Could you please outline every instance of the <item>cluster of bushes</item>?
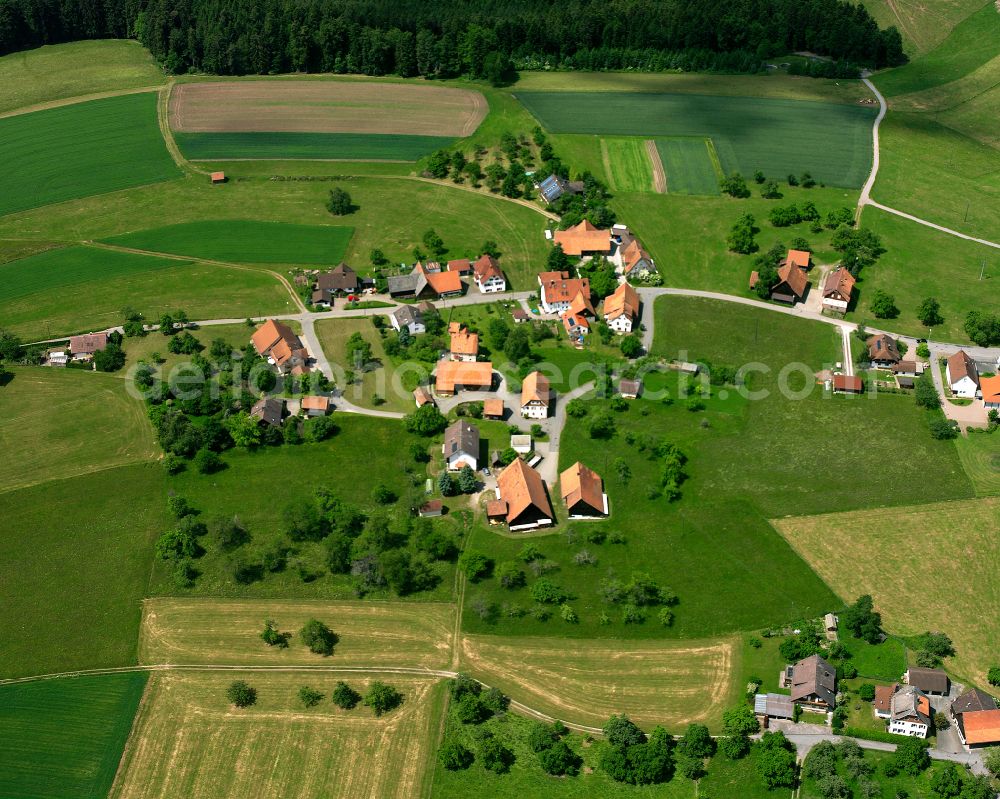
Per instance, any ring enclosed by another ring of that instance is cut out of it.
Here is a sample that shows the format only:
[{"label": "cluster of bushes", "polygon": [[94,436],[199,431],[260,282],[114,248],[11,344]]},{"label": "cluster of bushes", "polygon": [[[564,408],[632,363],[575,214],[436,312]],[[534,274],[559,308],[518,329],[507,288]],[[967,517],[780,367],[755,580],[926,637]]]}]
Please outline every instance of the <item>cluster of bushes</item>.
[{"label": "cluster of bushes", "polygon": [[970,311],[966,316],[963,327],[966,334],[975,344],[985,347],[1000,344],[1000,314],[977,311]]},{"label": "cluster of bushes", "polygon": [[672,777],[675,769],[674,750],[675,746],[672,736],[662,727],[656,725],[648,736],[625,715],[611,717],[602,729],[607,745],[602,752],[599,761],[600,768],[610,777],[616,781],[634,785],[658,784],[669,781]]},{"label": "cluster of bushes", "polygon": [[774,227],[786,227],[803,222],[819,223],[820,215],[813,201],[806,201],[800,205],[791,204],[787,206],[776,206],[769,211],[769,220]]},{"label": "cluster of bushes", "polygon": [[[524,134],[515,135],[505,131],[501,136],[497,147],[493,152],[493,160],[484,166],[481,161],[489,152],[485,147],[479,146],[470,161],[462,150],[438,150],[428,158],[425,167],[425,175],[439,179],[449,178],[460,185],[468,180],[477,189],[484,183],[490,191],[507,197],[531,199],[534,195],[534,183],[549,174],[565,172],[565,167],[555,155],[543,131],[537,126],[533,132],[534,148],[530,139]],[[536,152],[542,163],[541,168],[535,169]],[[533,175],[528,175],[528,169],[534,169]]]},{"label": "cluster of bushes", "polygon": [[733,225],[727,240],[727,246],[730,251],[742,254],[749,254],[754,252],[759,248],[754,236],[759,232],[754,215],[744,211]]},{"label": "cluster of bushes", "polygon": [[[380,716],[402,704],[405,696],[394,687],[377,680],[371,683],[363,696],[345,682],[339,680],[331,693],[331,700],[338,707],[345,710],[352,710],[360,703],[371,708],[375,716]],[[239,708],[245,708],[254,705],[257,700],[257,691],[245,681],[239,680],[230,684],[226,691],[226,696],[230,703]],[[325,697],[324,693],[310,686],[300,686],[298,693],[298,698],[305,708],[316,707]]]},{"label": "cluster of bushes", "polygon": [[491,731],[480,726],[488,719],[505,714],[509,705],[509,698],[495,687],[484,691],[481,683],[461,673],[448,684],[451,701],[451,711],[461,724],[477,727],[473,736],[478,743],[477,752],[472,751],[455,738],[445,739],[439,751],[439,760],[447,770],[466,770],[478,758],[483,767],[498,774],[507,773],[515,760],[515,754],[494,736]]}]

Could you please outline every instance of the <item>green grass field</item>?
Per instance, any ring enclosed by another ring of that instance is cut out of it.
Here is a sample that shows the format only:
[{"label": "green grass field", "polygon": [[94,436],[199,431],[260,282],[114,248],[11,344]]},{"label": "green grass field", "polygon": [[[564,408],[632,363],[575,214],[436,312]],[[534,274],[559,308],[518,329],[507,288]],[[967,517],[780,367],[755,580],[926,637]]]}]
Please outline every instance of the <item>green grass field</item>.
[{"label": "green grass field", "polygon": [[713,161],[714,149],[711,140],[694,138],[668,138],[656,140],[656,145],[661,157],[666,174],[668,192],[676,194],[703,195],[718,195],[720,176]]},{"label": "green grass field", "polygon": [[198,258],[244,263],[331,265],[342,260],[353,233],[353,228],[342,226],[315,226],[245,220],[209,220],[200,222],[184,223],[107,238],[105,242],[125,247],[182,255]]},{"label": "green grass field", "polygon": [[95,40],[46,46],[0,57],[0,84],[5,87],[0,103],[0,113],[16,109],[78,96],[109,91],[119,91],[164,84],[164,76],[147,50],[134,40]]},{"label": "green grass field", "polygon": [[160,133],[156,115],[157,94],[152,92],[103,99],[0,119],[0,158],[7,166],[0,178],[0,215],[74,199],[167,180],[181,174],[169,155]]},{"label": "green grass field", "polygon": [[153,542],[165,523],[165,477],[161,467],[154,464],[134,464],[0,494],[0,509],[6,529],[20,532],[0,538],[0,563],[4,563],[0,596],[5,612],[0,619],[0,635],[5,643],[0,653],[0,677],[14,677],[79,669],[129,665],[135,663],[142,597],[146,590],[153,553]]},{"label": "green grass field", "polygon": [[[555,133],[590,133],[624,136],[668,137],[673,136],[708,136],[714,140],[725,172],[742,171],[746,176],[758,169],[775,178],[809,171],[814,178],[834,186],[854,187],[862,185],[871,167],[871,123],[875,112],[870,107],[789,100],[676,94],[571,92],[521,92],[516,95],[548,131]],[[601,114],[591,113],[596,104],[601,104]]]},{"label": "green grass field", "polygon": [[601,146],[605,157],[610,189],[617,192],[651,192],[653,188],[653,179],[652,166],[645,148],[645,140],[635,137],[627,138],[601,138]]},{"label": "green grass field", "polygon": [[149,461],[156,453],[152,433],[142,402],[128,394],[125,382],[117,376],[69,369],[14,367],[12,378],[2,390],[3,414],[0,418],[0,434],[7,457],[0,467],[0,491],[6,492],[51,480],[73,477],[137,461]]},{"label": "green grass field", "polygon": [[975,488],[977,496],[993,496],[1000,495],[1000,444],[994,436],[974,434],[956,439],[956,445],[961,460]]},{"label": "green grass field", "polygon": [[30,797],[34,799],[89,799],[106,796],[111,786],[147,680],[145,672],[60,679],[0,686],[0,761],[5,765],[0,771],[0,794],[6,797]]},{"label": "green grass field", "polygon": [[31,341],[103,328],[122,323],[121,309],[127,305],[142,311],[148,320],[157,320],[162,313],[183,308],[192,319],[233,318],[294,311],[296,307],[289,293],[273,275],[263,270],[241,269],[114,251],[96,247],[71,247],[48,252],[0,265],[0,314],[7,328]]},{"label": "green grass field", "polygon": [[895,25],[903,35],[905,51],[912,57],[932,49],[947,37],[955,25],[982,7],[982,0],[950,0],[929,5],[917,2],[902,3],[895,0],[863,0],[863,4],[881,28]]},{"label": "green grass field", "polygon": [[450,146],[455,140],[450,137],[395,134],[261,132],[199,133],[173,132],[175,139],[185,157],[192,160],[263,159],[287,159],[415,161],[439,149]]}]

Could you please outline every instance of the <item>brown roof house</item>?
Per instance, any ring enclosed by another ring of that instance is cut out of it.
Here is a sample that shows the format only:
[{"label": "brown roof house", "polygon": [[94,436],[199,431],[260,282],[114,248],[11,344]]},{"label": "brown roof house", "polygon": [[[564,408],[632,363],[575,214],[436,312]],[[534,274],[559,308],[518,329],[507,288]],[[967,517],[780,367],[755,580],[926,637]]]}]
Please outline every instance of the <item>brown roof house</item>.
[{"label": "brown roof house", "polygon": [[836,670],[818,655],[813,655],[786,668],[786,679],[791,689],[792,701],[808,710],[822,711],[833,710],[836,704]]},{"label": "brown roof house", "polygon": [[491,390],[493,377],[492,362],[439,361],[434,375],[436,393],[451,395],[461,388],[485,391]]},{"label": "brown roof house", "polygon": [[933,711],[927,696],[917,688],[912,686],[902,688],[894,694],[891,700],[891,713],[888,726],[888,733],[913,737],[926,738],[931,727]]},{"label": "brown roof house", "polygon": [[490,419],[502,420],[504,415],[504,404],[502,399],[498,398],[494,399],[486,399],[483,403],[483,418]]},{"label": "brown roof house", "polygon": [[522,383],[521,400],[520,410],[523,418],[544,419],[548,417],[552,398],[552,394],[548,378],[540,372],[534,371],[527,376]]},{"label": "brown roof house", "polygon": [[272,397],[265,397],[257,401],[251,408],[249,415],[260,423],[274,427],[281,426],[284,409],[284,402],[280,399]]},{"label": "brown roof house", "polygon": [[875,686],[875,697],[873,703],[873,713],[876,717],[887,720],[892,716],[892,701],[893,697],[900,688],[900,684],[895,684],[888,686]]},{"label": "brown roof house", "polygon": [[578,461],[560,474],[561,497],[568,510],[571,519],[584,518],[600,518],[608,515],[608,498],[604,492],[602,478],[595,472]]},{"label": "brown roof house", "polygon": [[507,504],[506,521],[511,531],[525,530],[552,525],[555,517],[542,479],[538,472],[524,462],[521,458],[517,458],[500,473],[497,482],[498,500]]},{"label": "brown roof house", "polygon": [[864,385],[862,379],[858,376],[854,375],[836,374],[833,378],[832,384],[834,393],[849,394],[861,394],[864,390]]},{"label": "brown roof house", "polygon": [[506,291],[507,286],[506,279],[496,259],[492,255],[484,254],[472,265],[473,276],[480,293],[493,293]]},{"label": "brown roof house", "polygon": [[479,336],[458,323],[451,323],[449,328],[450,338],[450,359],[454,361],[476,361],[478,355],[479,341]]},{"label": "brown roof house", "polygon": [[426,404],[435,404],[433,396],[429,389],[425,386],[418,386],[413,392],[416,405],[419,408]]},{"label": "brown roof house", "polygon": [[468,466],[475,471],[478,465],[480,446],[480,432],[477,427],[464,420],[460,419],[445,429],[442,452],[449,470],[454,471],[461,470],[464,466]]},{"label": "brown roof house", "polygon": [[900,362],[901,358],[896,341],[890,336],[886,334],[879,334],[871,337],[867,340],[868,356],[870,362],[875,366],[891,369],[896,364]]},{"label": "brown roof house", "polygon": [[779,266],[783,266],[790,264],[804,271],[808,271],[811,266],[811,252],[802,250],[790,249],[785,258],[779,262]]},{"label": "brown roof house", "polygon": [[944,670],[920,667],[910,667],[904,675],[904,683],[917,688],[929,695],[945,696],[949,693],[950,683],[948,676]]},{"label": "brown roof house", "polygon": [[553,235],[554,243],[560,245],[565,255],[580,257],[597,254],[608,255],[611,251],[611,231],[599,229],[590,222],[585,219],[578,224],[566,230],[557,230]]},{"label": "brown roof house", "polygon": [[626,334],[631,333],[639,318],[640,302],[638,294],[634,288],[626,282],[619,285],[615,292],[604,300],[603,311],[606,322],[611,329],[620,334]]},{"label": "brown roof house", "polygon": [[987,710],[994,710],[998,709],[997,700],[989,694],[977,688],[971,688],[963,693],[952,702],[950,706],[950,712],[953,718],[965,712],[977,712]]},{"label": "brown roof house", "polygon": [[642,246],[637,239],[633,239],[623,248],[621,256],[623,273],[628,277],[642,279],[657,271],[655,264],[650,254]]},{"label": "brown roof house", "polygon": [[772,288],[770,296],[772,300],[792,305],[804,298],[808,287],[808,281],[805,271],[798,266],[794,261],[787,261],[777,269],[778,281]]},{"label": "brown roof house", "polygon": [[822,294],[822,306],[823,310],[839,314],[845,314],[852,299],[853,289],[856,281],[853,275],[844,267],[840,267],[828,274],[824,280]]},{"label": "brown roof house", "polygon": [[69,350],[73,361],[87,361],[92,360],[94,353],[106,349],[108,342],[108,335],[104,332],[92,333],[71,337],[69,343]]},{"label": "brown roof house", "polygon": [[641,392],[642,388],[642,383],[641,379],[632,380],[622,379],[619,383],[619,392],[621,396],[627,399],[637,399]]},{"label": "brown roof house", "polygon": [[460,259],[455,259],[447,261],[447,270],[456,272],[461,276],[466,276],[472,273],[472,264],[468,258],[464,258]]},{"label": "brown roof house", "polygon": [[269,318],[251,337],[251,341],[257,352],[282,373],[287,373],[299,366],[300,371],[307,370],[308,353],[298,336],[287,325]]},{"label": "brown roof house", "polygon": [[960,736],[965,745],[972,748],[997,745],[1000,741],[1000,710],[995,709],[962,713],[957,718],[957,725]]},{"label": "brown roof house", "polygon": [[588,314],[592,317],[596,315],[590,300],[590,284],[588,278],[571,278],[568,272],[552,271],[538,274],[540,304],[544,313],[551,314],[561,314],[570,310],[575,306],[579,312]]},{"label": "brown roof house", "polygon": [[359,281],[356,272],[345,263],[341,263],[330,272],[318,274],[315,289],[336,294],[347,294],[357,292],[359,288]]},{"label": "brown roof house", "polygon": [[321,395],[312,395],[302,397],[300,408],[309,416],[326,416],[331,407],[330,397]]},{"label": "brown roof house", "polygon": [[963,350],[959,350],[947,359],[946,366],[946,377],[953,394],[957,397],[974,399],[980,388],[980,380],[976,364]]}]

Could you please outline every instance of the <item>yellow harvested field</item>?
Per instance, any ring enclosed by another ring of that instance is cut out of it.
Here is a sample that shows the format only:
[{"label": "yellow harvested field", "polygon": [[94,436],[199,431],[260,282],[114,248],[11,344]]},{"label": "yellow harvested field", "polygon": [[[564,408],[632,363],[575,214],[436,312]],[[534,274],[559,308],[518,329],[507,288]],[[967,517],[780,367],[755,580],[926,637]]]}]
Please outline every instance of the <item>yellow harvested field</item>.
[{"label": "yellow harvested field", "polygon": [[1000,499],[986,498],[906,507],[781,519],[772,522],[791,545],[841,597],[848,601],[870,592],[889,632],[911,636],[928,630],[945,632],[952,638],[958,655],[946,665],[959,676],[985,686],[987,669],[996,664],[1000,643]]},{"label": "yellow harvested field", "polygon": [[481,92],[450,87],[353,80],[249,80],[189,83],[175,86],[170,95],[169,118],[171,129],[182,132],[274,132],[398,134],[465,137],[475,131],[488,112],[488,105]]},{"label": "yellow harvested field", "polygon": [[522,637],[466,636],[462,638],[461,669],[502,691],[523,704],[557,718],[579,724],[601,726],[611,714],[624,712],[641,724],[663,723],[675,730],[693,721],[717,726],[723,710],[734,701],[733,670],[737,639],[716,639],[709,641],[648,641],[586,640]]},{"label": "yellow harvested field", "polygon": [[[444,703],[444,684],[433,679],[386,675],[381,678],[405,694],[403,705],[378,719],[362,704],[350,711],[339,710],[329,698],[337,679],[335,675],[224,672],[220,673],[157,673],[151,678],[110,796],[116,799],[211,799],[263,797],[345,799],[407,799],[424,794],[433,769],[429,750],[435,745]],[[257,704],[243,710],[229,705],[224,692],[235,679],[244,679],[257,690]],[[296,695],[303,684],[323,692],[325,698],[313,708],[305,708]],[[348,680],[363,695],[370,680]]]},{"label": "yellow harvested field", "polygon": [[[381,667],[447,668],[451,658],[454,624],[454,607],[441,603],[379,602],[338,602],[295,600],[234,600],[210,598],[157,598],[145,600],[138,655],[142,664],[270,666]],[[340,638],[331,658],[313,654],[297,640],[297,631],[312,617],[326,623]],[[269,647],[259,637],[266,619],[274,619],[280,631],[292,633],[288,648]]]}]

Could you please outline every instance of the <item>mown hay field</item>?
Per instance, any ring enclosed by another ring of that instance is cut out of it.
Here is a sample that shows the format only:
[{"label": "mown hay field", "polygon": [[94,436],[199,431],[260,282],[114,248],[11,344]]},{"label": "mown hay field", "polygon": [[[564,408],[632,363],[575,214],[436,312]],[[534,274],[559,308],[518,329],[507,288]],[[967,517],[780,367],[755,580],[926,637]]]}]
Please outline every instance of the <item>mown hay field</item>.
[{"label": "mown hay field", "polygon": [[[279,665],[446,668],[450,662],[454,629],[454,605],[443,603],[392,602],[340,602],[297,600],[252,600],[157,598],[145,600],[139,648],[140,662],[150,664]],[[325,622],[340,638],[332,657],[317,656],[301,643],[296,634],[309,618]],[[259,638],[266,619],[273,619],[281,631],[291,632],[288,648],[270,647]]]},{"label": "mown hay field", "polygon": [[549,132],[557,133],[580,133],[647,137],[696,136],[713,138],[725,172],[740,171],[746,175],[760,169],[774,179],[809,171],[817,181],[840,187],[860,187],[871,169],[871,125],[875,112],[871,106],[744,97],[727,97],[687,94],[669,94],[554,91],[550,92],[518,92],[517,97]]},{"label": "mown hay field", "polygon": [[601,142],[602,150],[611,189],[618,192],[652,192],[654,187],[652,167],[643,139],[635,137],[625,138],[602,138]]},{"label": "mown hay field", "polygon": [[719,176],[713,159],[714,149],[710,139],[677,137],[656,140],[656,146],[660,154],[666,174],[668,192],[675,194],[694,195],[719,195]]},{"label": "mown hay field", "polygon": [[901,635],[914,635],[929,630],[946,632],[953,640],[958,654],[948,665],[955,674],[982,686],[1000,648],[1000,556],[996,544],[996,532],[1000,527],[1000,499],[988,498],[873,511],[869,510],[776,520],[773,524],[839,595],[848,601],[870,592],[889,632]]},{"label": "mown hay field", "polygon": [[5,457],[0,465],[0,493],[51,480],[75,476],[133,462],[150,460],[155,456],[156,448],[143,403],[127,392],[125,382],[116,376],[69,369],[12,367],[13,375],[3,389],[0,423],[0,439],[3,443]]},{"label": "mown hay field", "polygon": [[1000,495],[1000,445],[995,436],[984,434],[973,434],[956,439],[956,444],[961,461],[972,482],[978,496],[993,496]]},{"label": "mown hay field", "polygon": [[114,778],[148,675],[141,672],[57,679],[0,686],[0,795],[7,797],[30,797],[34,799],[78,799],[106,796]]},{"label": "mown hay field", "polygon": [[[405,697],[402,706],[377,718],[362,704],[348,711],[338,709],[328,698],[339,676],[295,673],[227,672],[219,673],[154,673],[111,795],[115,799],[223,799],[227,797],[325,797],[329,799],[410,799],[424,794],[433,769],[431,757],[444,705],[444,684],[434,679],[375,674],[347,682],[363,694],[372,679],[380,679],[396,687]],[[245,709],[235,709],[225,698],[226,687],[236,679],[244,679],[257,690],[257,704]],[[296,695],[303,684],[325,693],[323,702],[306,709]]]},{"label": "mown hay field", "polygon": [[306,225],[250,220],[205,220],[143,230],[109,238],[105,242],[130,248],[239,263],[296,264],[320,265],[337,263],[342,260],[353,233],[353,227]]},{"label": "mown hay field", "polygon": [[149,92],[96,100],[0,119],[0,161],[5,165],[0,177],[0,215],[179,177],[181,173],[170,157],[157,123],[157,93]]},{"label": "mown hay field", "polygon": [[192,319],[237,318],[295,311],[296,307],[287,289],[269,272],[252,269],[237,269],[93,247],[71,247],[52,250],[0,265],[0,315],[6,328],[29,340],[44,339],[105,328],[122,323],[121,309],[127,306],[140,310],[148,320],[156,321],[162,313],[183,308]]},{"label": "mown hay field", "polygon": [[674,730],[694,721],[717,727],[723,710],[732,704],[739,689],[733,679],[738,643],[736,639],[716,639],[704,641],[659,641],[625,642],[618,640],[581,640],[557,638],[466,635],[461,640],[461,668],[489,685],[498,687],[519,702],[557,718],[581,724],[601,726],[611,714],[624,712],[640,724],[666,723]]}]

